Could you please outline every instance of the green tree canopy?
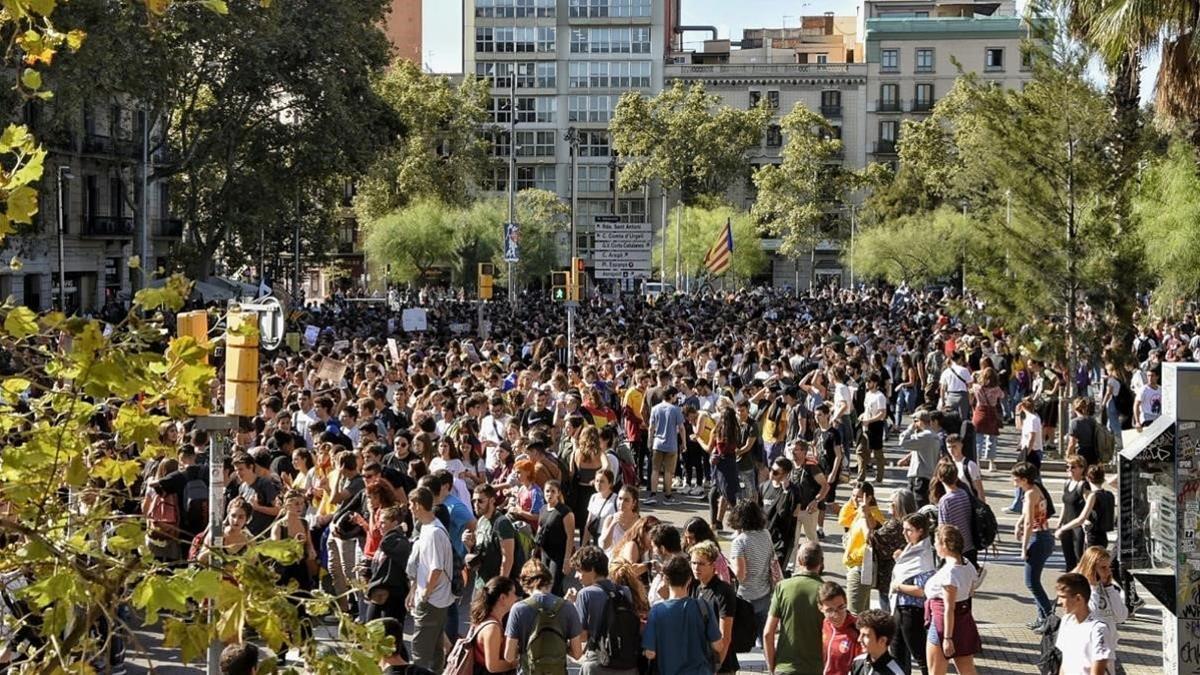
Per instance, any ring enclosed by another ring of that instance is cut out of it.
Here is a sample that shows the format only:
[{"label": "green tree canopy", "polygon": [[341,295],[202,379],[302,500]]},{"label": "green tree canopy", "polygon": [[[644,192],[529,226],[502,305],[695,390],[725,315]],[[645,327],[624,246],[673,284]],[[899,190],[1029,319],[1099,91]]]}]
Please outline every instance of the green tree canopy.
[{"label": "green tree canopy", "polygon": [[650,99],[638,92],[626,92],[619,101],[610,125],[614,149],[626,160],[618,176],[622,191],[636,190],[657,179],[665,192],[684,189],[684,201],[690,202],[702,196],[723,196],[730,183],[743,175],[747,166],[746,151],[759,144],[772,113],[764,103],[750,110],[741,110],[722,104],[720,97],[706,92],[701,83],[688,87],[679,81]]},{"label": "green tree canopy", "polygon": [[[755,223],[748,213],[734,210],[731,206],[723,205],[710,208],[702,206],[689,206],[677,207],[671,211],[666,236],[668,266],[673,264],[675,253],[674,248],[677,235],[681,233],[683,273],[694,278],[707,274],[703,264],[709,249],[728,220],[732,225],[734,244],[732,267],[726,274],[735,278],[748,279],[762,272],[768,264],[767,254],[762,249]],[[658,230],[653,250],[653,267],[662,266],[662,244],[663,232]],[[680,216],[682,212],[682,230],[680,230]]]},{"label": "green tree canopy", "polygon": [[405,129],[405,134],[389,145],[358,185],[355,208],[360,220],[365,222],[382,216],[421,198],[432,198],[451,205],[465,205],[469,202],[484,173],[491,165],[488,142],[480,129],[486,122],[490,96],[487,81],[468,77],[455,87],[447,76],[425,74],[418,65],[398,59],[377,82],[375,88]]},{"label": "green tree canopy", "polygon": [[403,282],[419,282],[427,272],[439,266],[451,266],[458,253],[455,229],[459,222],[457,209],[430,199],[424,199],[370,222],[366,227],[367,234],[363,247],[368,258],[381,267],[391,265],[391,278]]},{"label": "green tree canopy", "polygon": [[1149,268],[1158,280],[1156,300],[1161,310],[1172,311],[1177,300],[1194,298],[1200,288],[1200,227],[1200,171],[1194,146],[1177,141],[1171,145],[1168,155],[1152,163],[1143,173],[1133,203],[1133,211]]},{"label": "green tree canopy", "polygon": [[977,232],[969,220],[963,218],[960,212],[947,206],[936,210],[901,216],[880,224],[862,229],[856,238],[853,255],[856,276],[883,279],[892,284],[906,283],[914,287],[936,282],[959,272],[965,250],[974,250],[974,244],[968,240]]}]

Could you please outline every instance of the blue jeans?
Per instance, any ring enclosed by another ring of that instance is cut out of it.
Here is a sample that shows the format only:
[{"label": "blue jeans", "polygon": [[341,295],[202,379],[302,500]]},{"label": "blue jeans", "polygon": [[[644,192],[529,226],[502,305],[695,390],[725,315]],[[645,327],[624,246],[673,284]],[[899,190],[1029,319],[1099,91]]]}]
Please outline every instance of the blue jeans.
[{"label": "blue jeans", "polygon": [[1110,400],[1106,406],[1107,426],[1110,431],[1118,441],[1121,437],[1121,424],[1118,410],[1116,405],[1115,400]]},{"label": "blue jeans", "polygon": [[1054,539],[1052,533],[1046,529],[1033,533],[1032,541],[1026,546],[1026,559],[1024,565],[1024,575],[1026,587],[1032,594],[1037,605],[1039,620],[1053,613],[1053,605],[1044,588],[1041,580],[1042,572],[1054,549]]},{"label": "blue jeans", "polygon": [[895,426],[901,426],[903,415],[910,414],[914,411],[916,406],[917,392],[916,388],[905,386],[899,387],[899,389],[893,417]]},{"label": "blue jeans", "polygon": [[975,435],[975,446],[977,459],[981,463],[995,458],[996,441],[997,437],[993,435],[982,434],[977,432]]},{"label": "blue jeans", "polygon": [[1005,412],[1006,417],[1010,419],[1015,417],[1015,408],[1022,395],[1020,383],[1014,376],[1009,382],[1008,391],[1007,408]]}]

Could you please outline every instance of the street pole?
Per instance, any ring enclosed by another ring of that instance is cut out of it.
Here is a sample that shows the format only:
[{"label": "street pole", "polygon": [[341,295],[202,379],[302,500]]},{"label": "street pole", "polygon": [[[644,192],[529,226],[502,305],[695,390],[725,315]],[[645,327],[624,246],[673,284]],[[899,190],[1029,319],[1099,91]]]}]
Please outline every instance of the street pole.
[{"label": "street pole", "polygon": [[149,157],[148,153],[150,121],[148,108],[143,105],[142,116],[142,139],[141,178],[141,197],[139,207],[141,225],[140,229],[139,252],[141,263],[142,287],[145,288],[149,286],[151,272],[155,267],[148,258],[149,253],[148,216],[148,185]]},{"label": "street pole", "polygon": [[677,203],[678,212],[677,219],[677,225],[675,241],[675,287],[677,291],[682,288],[682,270],[681,247],[681,235],[683,215],[682,200],[680,199]]},{"label": "street pole", "polygon": [[855,268],[855,260],[856,218],[856,209],[855,205],[850,205],[851,226],[850,241],[850,284],[852,289],[856,287]]},{"label": "street pole", "polygon": [[65,267],[65,249],[64,234],[65,224],[64,209],[65,205],[64,190],[64,182],[73,177],[68,166],[62,165],[58,167],[58,178],[57,185],[58,189],[57,202],[58,207],[57,258],[59,290],[58,295],[58,310],[66,314]]},{"label": "street pole", "polygon": [[[570,143],[571,171],[571,205],[570,238],[569,245],[571,270],[569,279],[576,280],[579,273],[574,268],[577,251],[578,182],[577,177],[577,164],[579,137],[578,130],[573,126],[568,129],[566,140]],[[567,341],[567,365],[569,369],[573,364],[575,339],[574,330],[576,303],[572,297],[568,297],[567,308],[568,330]]]},{"label": "street pole", "polygon": [[664,182],[661,191],[661,220],[662,230],[661,253],[660,293],[665,294],[665,286],[667,266],[667,249],[668,227],[667,190]]},{"label": "street pole", "polygon": [[292,287],[292,294],[293,304],[298,303],[300,298],[300,272],[301,268],[300,255],[301,218],[300,207],[301,202],[298,190],[296,194],[295,205],[296,209],[295,216],[293,251],[294,259]]},{"label": "street pole", "polygon": [[[211,539],[210,550],[219,551],[223,546],[224,488],[224,475],[223,471],[226,434],[235,427],[237,418],[229,415],[208,415],[197,418],[197,427],[209,433],[209,530]],[[221,672],[219,664],[223,644],[221,640],[215,638],[210,644],[208,649],[206,675],[217,675]],[[210,599],[208,610],[210,624],[215,625],[218,618],[215,599]]]},{"label": "street pole", "polygon": [[[961,294],[964,300],[967,292],[967,283],[966,279],[967,263],[965,253],[965,240],[961,247],[960,253],[962,258],[961,265]],[[963,221],[963,227],[967,227],[967,203],[964,199],[961,203]]]},{"label": "street pole", "polygon": [[[512,63],[510,73],[510,118],[509,131],[510,149],[508,167],[508,223],[516,223],[516,160],[517,142],[515,134],[517,119],[516,87],[518,64]],[[516,267],[512,261],[507,261],[508,293],[511,312],[515,315],[517,306],[516,289],[514,276]]]}]

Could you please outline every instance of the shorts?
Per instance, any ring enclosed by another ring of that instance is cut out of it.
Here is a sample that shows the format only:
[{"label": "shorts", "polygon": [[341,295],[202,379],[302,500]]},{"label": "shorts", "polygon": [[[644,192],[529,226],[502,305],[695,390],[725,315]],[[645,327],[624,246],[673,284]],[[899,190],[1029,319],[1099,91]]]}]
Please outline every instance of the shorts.
[{"label": "shorts", "polygon": [[837,499],[837,487],[831,484],[829,488],[826,496],[822,501],[818,503],[818,510],[823,512],[827,510],[827,507],[834,505]]},{"label": "shorts", "polygon": [[[665,480],[667,484],[666,488],[669,492],[670,486],[670,482],[674,475],[678,457],[678,452],[666,452],[658,450],[654,450],[652,454],[652,466]],[[655,490],[657,486],[651,486],[651,490]]]}]

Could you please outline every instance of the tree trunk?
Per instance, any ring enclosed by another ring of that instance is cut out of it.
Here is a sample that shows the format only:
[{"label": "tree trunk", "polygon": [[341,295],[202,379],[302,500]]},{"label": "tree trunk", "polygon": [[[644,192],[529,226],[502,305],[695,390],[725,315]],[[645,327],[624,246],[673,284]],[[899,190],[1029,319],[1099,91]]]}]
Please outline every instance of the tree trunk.
[{"label": "tree trunk", "polygon": [[[1140,108],[1140,72],[1142,60],[1140,51],[1132,49],[1110,67],[1108,98],[1110,102],[1113,131],[1108,143],[1110,155],[1110,194],[1113,200],[1113,236],[1115,244],[1112,263],[1116,269],[1131,270],[1140,269],[1138,247],[1127,243],[1131,227],[1130,210],[1132,181],[1142,142],[1142,120]],[[1110,332],[1125,331],[1132,322],[1132,312],[1137,305],[1135,296],[1140,285],[1136,279],[1130,279],[1110,289],[1108,325]]]}]

